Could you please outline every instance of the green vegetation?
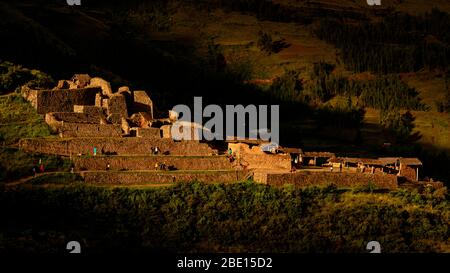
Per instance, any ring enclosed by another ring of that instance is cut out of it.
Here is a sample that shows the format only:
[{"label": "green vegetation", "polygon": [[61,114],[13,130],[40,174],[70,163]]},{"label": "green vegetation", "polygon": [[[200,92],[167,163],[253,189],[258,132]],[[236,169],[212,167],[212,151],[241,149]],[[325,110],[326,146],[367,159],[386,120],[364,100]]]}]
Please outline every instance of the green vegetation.
[{"label": "green vegetation", "polygon": [[450,27],[450,15],[434,8],[430,13],[420,16],[413,16],[401,13],[393,13],[385,17],[380,23],[373,23],[363,20],[355,24],[347,24],[332,20],[322,20],[315,30],[315,34],[322,39],[333,44],[341,50],[343,59],[348,68],[357,72],[370,71],[384,74],[389,73],[418,71],[423,68],[434,69],[446,69],[450,64],[450,52],[449,48],[450,38],[448,31]]},{"label": "green vegetation", "polygon": [[29,176],[33,175],[33,168],[35,168],[38,173],[39,161],[43,164],[46,171],[66,171],[70,170],[70,163],[68,159],[64,159],[58,156],[52,155],[37,154],[24,152],[15,148],[0,148],[0,181],[11,181],[25,176]]},{"label": "green vegetation", "polygon": [[66,172],[51,173],[40,176],[35,177],[37,178],[33,178],[26,183],[30,184],[35,185],[50,184],[57,184],[66,185],[74,183],[81,183],[83,182],[83,178],[79,175],[75,173],[71,173],[66,171]]},{"label": "green vegetation", "polygon": [[259,31],[257,45],[260,49],[262,51],[269,55],[280,52],[281,50],[290,46],[285,40],[286,39],[282,39],[276,40],[274,41],[271,35],[265,32],[261,31]]},{"label": "green vegetation", "polygon": [[3,147],[0,150],[0,181],[9,181],[33,174],[32,167],[38,168],[40,158],[46,170],[60,170],[68,169],[69,163],[65,160],[56,156],[42,155],[22,152],[16,148],[8,148],[7,146],[16,144],[21,138],[44,137],[50,136],[50,129],[43,120],[37,113],[35,109],[18,94],[14,93],[12,94],[0,96],[0,141]]},{"label": "green vegetation", "polygon": [[381,125],[386,129],[390,131],[395,135],[398,142],[405,142],[411,139],[411,135],[413,131],[414,127],[414,118],[412,114],[408,111],[401,115],[398,110],[392,110],[390,111],[382,111],[380,115],[381,115]]},{"label": "green vegetation", "polygon": [[297,102],[301,100],[300,96],[303,90],[303,86],[302,82],[299,78],[299,72],[295,70],[286,70],[284,74],[279,77],[275,78],[269,90],[272,96],[281,101],[286,103],[290,103]]},{"label": "green vegetation", "polygon": [[362,103],[366,106],[382,110],[393,109],[425,110],[428,108],[420,101],[419,93],[415,89],[410,87],[406,84],[397,76],[392,76],[378,77],[374,81],[369,81],[366,83],[362,82],[361,95]]},{"label": "green vegetation", "polygon": [[34,108],[19,95],[15,94],[0,96],[0,142],[7,145],[16,143],[20,138],[41,137],[50,136],[50,129],[40,116],[39,116]]},{"label": "green vegetation", "polygon": [[[49,252],[64,251],[59,247],[70,235],[86,243],[86,251],[99,252],[105,249],[127,249],[134,251],[206,252],[210,251],[231,252],[364,252],[367,241],[376,240],[381,243],[384,252],[434,252],[449,251],[449,197],[444,190],[430,190],[422,194],[399,191],[390,195],[373,193],[352,193],[338,190],[332,187],[299,189],[290,185],[278,188],[245,182],[236,184],[221,184],[207,185],[198,183],[178,184],[173,187],[141,190],[124,188],[105,188],[84,186],[26,187],[5,192],[0,195],[0,206],[5,223],[14,223],[14,225],[0,225],[1,246],[20,251],[32,251]],[[17,244],[17,237],[27,238]]]},{"label": "green vegetation", "polygon": [[24,85],[28,86],[31,88],[43,88],[50,87],[54,82],[52,78],[48,75],[38,70],[23,68],[22,66],[13,64],[9,62],[0,62],[0,95],[3,94],[12,92],[16,90],[20,87]]},{"label": "green vegetation", "polygon": [[438,112],[450,112],[450,70],[446,72],[444,76],[445,86],[445,95],[443,100],[441,101],[437,101],[436,104]]},{"label": "green vegetation", "polygon": [[360,100],[360,104],[365,107],[370,107],[381,110],[396,109],[427,110],[427,107],[421,102],[418,91],[414,88],[412,88],[402,81],[400,77],[395,75],[378,76],[373,79],[363,80],[351,80],[347,77],[340,76],[333,73],[335,67],[331,64],[320,62],[314,64],[311,74],[312,83],[310,85],[311,92],[313,96],[318,98],[320,101],[325,102],[337,95],[346,96],[357,96]]}]

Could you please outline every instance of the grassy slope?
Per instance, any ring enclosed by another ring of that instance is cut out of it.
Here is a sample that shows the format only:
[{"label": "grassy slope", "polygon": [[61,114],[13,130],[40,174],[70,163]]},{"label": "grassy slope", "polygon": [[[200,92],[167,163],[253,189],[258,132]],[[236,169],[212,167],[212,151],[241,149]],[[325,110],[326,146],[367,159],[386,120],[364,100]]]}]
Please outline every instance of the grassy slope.
[{"label": "grassy slope", "polygon": [[[31,105],[16,94],[0,96],[0,137],[4,145],[14,145],[19,139],[27,137],[39,137],[50,136],[50,130],[41,117],[37,114],[35,109]],[[15,148],[2,147],[0,150],[0,181],[8,181],[32,174],[32,168],[37,166],[40,158],[47,170],[67,169],[67,162],[55,156],[42,155],[25,153]]]},{"label": "grassy slope", "polygon": [[48,127],[43,121],[42,117],[38,115],[35,109],[27,102],[23,98],[16,94],[12,94],[8,95],[0,96],[0,138],[6,145],[15,144],[20,138],[50,136],[50,131]]},{"label": "grassy slope", "polygon": [[[222,46],[228,63],[246,61],[250,63],[254,70],[251,75],[251,79],[265,79],[270,80],[279,75],[287,68],[299,69],[303,78],[308,78],[309,69],[313,63],[322,60],[332,63],[337,63],[336,49],[319,40],[312,35],[308,26],[299,25],[294,23],[281,23],[265,21],[258,21],[254,16],[241,14],[236,12],[228,13],[221,11],[214,11],[210,12],[194,10],[184,6],[177,8],[172,17],[172,25],[169,32],[156,32],[146,28],[141,31],[148,40],[166,41],[171,40],[193,42],[198,45],[197,50],[201,53],[206,51],[206,41],[211,38]],[[419,77],[414,73],[404,79],[411,85],[418,89],[425,103],[432,107],[431,112],[415,112],[417,129],[423,136],[420,143],[434,145],[440,148],[450,149],[448,125],[450,119],[448,115],[437,113],[435,109],[435,101],[443,96],[442,91],[442,80],[431,75],[427,79]],[[277,0],[283,5],[292,5],[298,7],[316,7],[320,5],[326,9],[343,10],[351,8],[361,12],[365,12],[372,9],[366,5],[365,1],[339,1],[333,0],[307,1]],[[390,6],[397,10],[415,13],[427,11],[433,7],[437,7],[443,10],[450,11],[450,3],[444,0],[424,1],[416,0],[396,1],[383,0],[382,4],[383,8]],[[267,55],[263,53],[256,47],[257,35],[260,30],[271,33],[274,38],[283,38],[291,45],[277,54]],[[371,143],[375,141],[379,143],[386,140],[371,136],[380,132],[376,130],[377,122],[376,112],[369,110],[366,116],[365,138]],[[94,20],[92,16],[87,16],[85,12],[76,15],[83,18],[82,22],[90,22],[97,32],[103,33],[108,31],[108,21],[100,16]],[[60,22],[58,29],[82,28],[79,24],[71,25],[72,20]],[[59,12],[66,17],[68,11],[67,7],[62,7],[53,11]],[[65,33],[76,33],[80,40],[85,40],[84,34],[77,31],[65,31]],[[338,64],[337,69],[339,73],[352,74],[343,68],[343,64]]]},{"label": "grassy slope", "polygon": [[[95,252],[118,247],[140,250],[162,249],[179,252],[365,252],[365,246],[369,240],[377,240],[383,245],[383,252],[449,252],[448,227],[448,197],[443,190],[420,194],[402,191],[385,194],[356,191],[338,191],[332,188],[310,188],[301,190],[290,186],[277,188],[245,182],[229,185],[220,184],[208,185],[196,183],[178,184],[170,188],[148,188],[141,190],[126,188],[107,188],[78,185],[43,188],[39,187],[24,187],[19,191],[9,191],[0,196],[1,208],[15,208],[14,212],[5,211],[6,222],[15,224],[12,228],[0,224],[0,241],[3,249],[44,253],[65,251],[59,247],[75,232],[77,238],[87,243],[86,250]],[[86,223],[96,227],[92,230]]]},{"label": "grassy slope", "polygon": [[[163,40],[169,37],[178,37],[178,39],[198,39],[200,44],[208,39],[213,37],[215,42],[222,45],[228,62],[239,61],[244,58],[249,60],[252,64],[256,71],[252,76],[256,78],[270,79],[283,73],[285,68],[294,68],[304,71],[306,77],[306,69],[310,67],[312,63],[318,60],[323,60],[329,62],[335,62],[335,51],[333,47],[312,36],[308,27],[291,23],[263,22],[257,20],[254,16],[240,14],[236,12],[226,13],[222,11],[214,11],[210,13],[202,11],[187,9],[183,9],[174,14],[173,19],[174,24],[169,32],[163,35],[155,36],[155,39],[159,39]],[[291,45],[277,54],[267,55],[263,53],[257,48],[256,43],[258,39],[258,32],[261,30],[270,33],[274,39],[279,39],[283,38]],[[199,51],[204,50],[204,48],[199,48]]]},{"label": "grassy slope", "polygon": [[436,103],[444,98],[445,86],[443,78],[439,77],[436,75],[428,73],[418,73],[414,74],[408,74],[402,78],[411,86],[414,87],[418,90],[423,101],[432,108],[427,112],[415,112],[416,121],[415,122],[416,127],[415,131],[420,133],[422,137],[419,142],[426,145],[431,145],[439,149],[450,151],[450,114],[437,112],[436,107]]},{"label": "grassy slope", "polygon": [[[252,76],[255,79],[272,79],[282,73],[286,68],[301,69],[301,77],[308,79],[308,73],[313,63],[322,60],[332,63],[337,64],[337,72],[358,78],[370,76],[368,73],[356,74],[346,71],[342,64],[337,63],[337,51],[331,46],[319,40],[312,35],[308,27],[292,23],[264,22],[258,21],[255,17],[236,13],[226,13],[219,11],[194,16],[199,11],[178,11],[174,17],[174,26],[166,36],[187,34],[191,33],[194,26],[201,26],[202,35],[196,37],[215,37],[215,41],[223,46],[228,61],[246,59],[250,61],[255,70]],[[430,106],[431,110],[427,112],[414,112],[416,119],[416,131],[422,135],[421,144],[432,145],[439,149],[450,150],[450,130],[448,126],[450,121],[450,115],[436,112],[435,102],[444,96],[444,84],[442,79],[433,74],[421,72],[404,75],[403,79],[411,86],[416,88],[419,92],[423,102]],[[378,127],[379,121],[379,112],[372,109],[367,109],[363,131],[363,138],[370,144],[379,145],[390,140],[386,137],[380,137],[381,132]],[[278,53],[267,56],[256,47],[257,33],[261,30],[271,33],[275,39],[280,38],[286,39],[290,46]],[[434,5],[426,5],[426,9],[416,1],[407,1],[397,7],[398,10],[411,11],[418,9],[427,10]],[[438,1],[435,5],[446,10],[450,10],[450,5]],[[320,141],[306,140],[305,143],[314,146],[323,146]],[[240,56],[236,57],[238,49]],[[353,1],[346,1],[347,5]]]}]

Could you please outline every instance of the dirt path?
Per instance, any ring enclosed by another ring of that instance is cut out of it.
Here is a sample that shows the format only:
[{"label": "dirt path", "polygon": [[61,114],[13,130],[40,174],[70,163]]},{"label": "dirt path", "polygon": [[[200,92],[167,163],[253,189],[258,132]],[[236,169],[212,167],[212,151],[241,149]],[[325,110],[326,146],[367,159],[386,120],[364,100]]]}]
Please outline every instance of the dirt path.
[{"label": "dirt path", "polygon": [[46,175],[58,173],[62,173],[60,172],[45,172],[43,173],[38,173],[34,176],[30,176],[24,177],[20,179],[13,182],[4,183],[6,187],[11,187],[19,185],[24,184],[35,178]]}]

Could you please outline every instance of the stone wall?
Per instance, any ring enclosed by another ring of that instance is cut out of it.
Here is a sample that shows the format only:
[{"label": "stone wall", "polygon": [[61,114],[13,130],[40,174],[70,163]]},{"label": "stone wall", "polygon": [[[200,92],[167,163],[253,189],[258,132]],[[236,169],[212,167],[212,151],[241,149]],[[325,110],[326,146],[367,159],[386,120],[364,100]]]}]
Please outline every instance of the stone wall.
[{"label": "stone wall", "polygon": [[158,147],[162,153],[167,153],[171,155],[210,155],[218,153],[207,144],[194,141],[186,141],[176,142],[170,139],[154,139],[130,137],[114,138],[93,137],[89,138],[80,137],[78,138],[65,139],[55,138],[43,138],[21,139],[19,144],[22,149],[26,151],[35,152],[64,155],[84,154],[91,153],[93,147],[97,148],[99,154],[135,155],[151,155],[151,148]]},{"label": "stone wall", "polygon": [[122,118],[127,118],[128,116],[128,110],[126,101],[125,97],[121,94],[115,93],[117,94],[112,95],[109,99],[104,99],[103,102],[103,107],[106,108],[108,116],[107,118],[109,122],[116,124],[121,124],[122,122]]},{"label": "stone wall", "polygon": [[78,123],[74,123],[64,122],[59,128],[60,137],[120,137],[122,134],[122,130],[120,125],[112,124],[96,124]]},{"label": "stone wall", "polygon": [[247,173],[243,171],[192,171],[188,172],[178,171],[161,171],[157,172],[153,171],[142,171],[138,172],[124,171],[95,171],[93,172],[82,172],[81,175],[86,183],[99,184],[144,184],[186,182],[196,181],[206,183],[230,183],[240,181],[244,179]]},{"label": "stone wall", "polygon": [[81,89],[71,89],[49,90],[31,90],[23,89],[23,95],[26,99],[30,101],[32,105],[36,108],[39,114],[45,114],[49,112],[72,112],[74,108],[74,105],[95,105],[95,97],[97,93],[101,92],[101,88],[83,88]]},{"label": "stone wall", "polygon": [[222,170],[233,169],[232,165],[229,161],[229,159],[224,156],[157,156],[159,155],[151,156],[87,156],[79,157],[77,156],[73,157],[74,166],[76,170],[105,170],[108,164],[110,164],[110,170],[154,170],[156,163],[160,164],[163,163],[172,169],[181,170]]},{"label": "stone wall", "polygon": [[151,128],[135,128],[137,137],[148,138],[161,138],[161,130],[158,128],[153,128],[149,127]]},{"label": "stone wall", "polygon": [[243,165],[247,166],[247,169],[263,169],[282,170],[291,171],[291,159],[290,155],[286,154],[271,154],[263,152],[258,146],[254,146],[250,149],[248,144],[238,143],[229,143],[227,147],[231,148],[236,157]]},{"label": "stone wall", "polygon": [[95,78],[91,78],[89,83],[89,87],[100,87],[103,95],[109,96],[113,94],[111,86],[109,82],[103,79],[98,77],[93,77]]},{"label": "stone wall", "polygon": [[107,106],[107,114],[110,115],[117,115],[121,118],[122,117],[127,118],[128,116],[127,106],[125,98],[122,94],[114,94],[109,98]]},{"label": "stone wall", "polygon": [[52,118],[56,121],[62,122],[75,123],[79,123],[84,124],[82,123],[95,124],[99,124],[102,117],[102,115],[98,113],[94,114],[79,113],[71,112],[57,112],[53,113],[47,113],[46,116],[46,120],[51,117]]},{"label": "stone wall", "polygon": [[74,105],[74,107],[73,112],[78,113],[82,113],[95,116],[103,116],[104,114],[104,112],[102,108],[98,106],[86,105]]},{"label": "stone wall", "polygon": [[145,112],[150,114],[151,119],[153,119],[153,102],[145,91],[134,91],[133,94],[133,110],[136,112]]},{"label": "stone wall", "polygon": [[171,132],[172,125],[164,125],[160,127],[162,134],[162,136],[163,138],[172,139]]},{"label": "stone wall", "polygon": [[407,178],[408,179],[412,181],[417,181],[416,176],[417,178],[417,172],[416,168],[413,168],[413,167],[401,164],[400,169],[400,175]]},{"label": "stone wall", "polygon": [[335,185],[338,187],[349,187],[368,186],[371,182],[377,189],[389,189],[394,190],[398,188],[397,176],[388,174],[377,174],[355,173],[309,172],[305,171],[290,173],[271,173],[254,175],[255,180],[258,179],[257,182],[263,183],[274,186],[278,186],[286,184],[293,184],[300,187],[313,186],[320,186]]}]

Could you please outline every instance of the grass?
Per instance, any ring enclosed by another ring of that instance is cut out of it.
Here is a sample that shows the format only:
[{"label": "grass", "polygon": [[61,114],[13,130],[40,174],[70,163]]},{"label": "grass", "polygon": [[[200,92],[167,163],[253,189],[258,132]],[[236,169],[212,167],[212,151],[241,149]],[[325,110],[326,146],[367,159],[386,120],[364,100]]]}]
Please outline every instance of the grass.
[{"label": "grass", "polygon": [[[307,83],[312,65],[320,60],[335,64],[337,59],[337,52],[335,48],[314,37],[311,33],[309,26],[295,24],[266,21],[259,21],[253,16],[233,12],[213,11],[208,13],[204,11],[180,10],[173,17],[174,24],[170,32],[165,34],[164,37],[182,37],[189,36],[193,39],[199,40],[214,37],[214,42],[222,46],[227,62],[240,61],[244,60],[250,63],[252,70],[251,79],[272,79],[282,74],[285,69],[295,69],[301,71],[300,75]],[[423,102],[432,108],[427,112],[415,112],[416,120],[416,132],[423,136],[419,143],[425,145],[433,145],[440,149],[450,150],[450,133],[448,126],[450,119],[449,115],[437,113],[435,103],[444,97],[444,81],[439,76],[428,72],[420,72],[402,75],[403,80],[409,85],[416,88],[419,92]],[[366,144],[379,146],[386,142],[390,142],[389,136],[383,134],[379,125],[379,112],[372,109],[367,109],[362,130],[363,138]],[[271,34],[274,39],[285,39],[290,46],[275,54],[267,55],[261,52],[256,45],[260,29]],[[395,9],[413,13],[413,9],[430,10],[433,5],[450,12],[450,5],[444,1],[436,1],[432,5],[423,3],[419,1],[411,1],[400,3],[385,0],[382,5],[391,6]],[[324,0],[309,2],[326,4],[329,8],[338,7],[347,7],[361,9],[367,9],[366,3],[357,3],[353,1],[342,1]],[[307,138],[302,141],[305,146],[318,147],[325,147],[331,145],[339,145],[340,141],[329,139],[322,140],[315,138],[311,139]],[[364,76],[364,73],[354,73],[346,70],[342,64],[337,64],[336,71],[340,74],[352,77]],[[277,3],[299,7],[305,6],[297,1],[281,0]],[[298,129],[304,133],[308,130],[303,123]],[[191,30],[201,26],[200,34]],[[343,99],[337,99],[329,103],[341,103]]]},{"label": "grass", "polygon": [[105,171],[107,170],[101,171],[97,170],[87,171],[82,171],[86,173],[92,172],[93,173],[99,172],[97,173],[155,173],[163,175],[182,174],[198,174],[219,173],[224,173],[235,172],[238,170],[230,169],[223,169],[219,170],[179,170],[163,171],[157,170],[159,171],[151,170],[111,170]]},{"label": "grass", "polygon": [[[314,62],[321,60],[334,63],[335,59],[335,49],[331,46],[313,36],[310,31],[309,27],[291,23],[284,23],[259,21],[253,16],[241,14],[237,12],[226,13],[219,10],[208,13],[204,11],[184,9],[178,11],[173,17],[174,24],[170,32],[159,38],[165,40],[169,37],[181,37],[190,36],[190,38],[199,40],[199,44],[205,43],[207,39],[214,38],[214,42],[221,45],[228,63],[241,60],[248,60],[253,68],[252,78],[259,79],[271,79],[282,74],[286,68],[302,70],[304,77],[309,76],[307,72]],[[260,29],[272,35],[274,39],[285,39],[290,46],[275,54],[267,55],[261,52],[256,46]],[[200,26],[200,34],[191,30]],[[206,51],[204,48],[200,47],[198,52],[202,53]]]},{"label": "grass", "polygon": [[82,183],[83,181],[82,177],[79,174],[67,172],[62,172],[58,173],[53,173],[40,176],[39,176],[28,181],[27,184],[37,185],[50,184],[54,184],[61,185],[59,184],[67,185],[77,183]]},{"label": "grass", "polygon": [[31,153],[26,153],[20,150],[13,148],[0,148],[0,181],[11,181],[23,177],[32,175],[33,174],[32,170],[34,166],[38,170],[39,161],[40,159],[44,166],[46,171],[54,171],[59,170],[66,171],[70,169],[70,164],[69,160],[60,157],[55,155],[50,155]]},{"label": "grass", "polygon": [[12,94],[0,96],[0,140],[5,147],[0,148],[0,181],[8,181],[32,174],[32,168],[37,166],[40,158],[46,169],[54,170],[68,167],[67,161],[56,156],[26,153],[14,148],[7,148],[6,145],[12,145],[17,143],[21,138],[50,137],[50,132],[49,128],[42,118],[30,104],[17,94]]},{"label": "grass", "polygon": [[[9,226],[1,226],[3,248],[43,253],[42,248],[55,251],[63,244],[51,237],[51,233],[57,232],[62,238],[71,237],[73,230],[86,244],[88,251],[105,251],[118,246],[122,249],[149,250],[157,249],[178,252],[294,252],[364,252],[367,241],[378,240],[386,253],[425,252],[449,252],[448,229],[448,194],[444,191],[437,191],[421,194],[401,191],[384,194],[343,191],[330,187],[313,187],[300,189],[290,186],[277,188],[246,182],[231,184],[177,183],[170,187],[145,186],[129,187],[107,187],[81,184],[75,185],[53,185],[12,189],[1,196],[2,208],[9,208],[4,212],[5,223],[17,223],[12,233]],[[28,230],[32,230],[34,236],[25,236]],[[22,244],[25,240],[30,248],[26,250]],[[210,242],[201,247],[205,241]]]},{"label": "grass", "polygon": [[20,139],[22,138],[45,137],[50,136],[50,129],[33,107],[20,96],[17,94],[11,94],[9,95],[0,96],[0,141],[7,145],[14,144]]}]

